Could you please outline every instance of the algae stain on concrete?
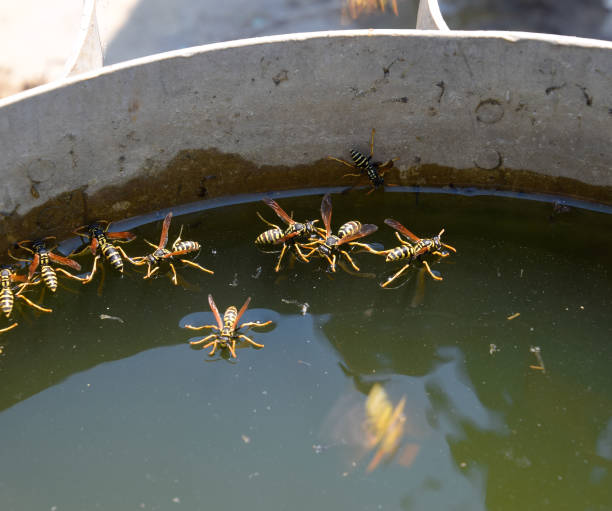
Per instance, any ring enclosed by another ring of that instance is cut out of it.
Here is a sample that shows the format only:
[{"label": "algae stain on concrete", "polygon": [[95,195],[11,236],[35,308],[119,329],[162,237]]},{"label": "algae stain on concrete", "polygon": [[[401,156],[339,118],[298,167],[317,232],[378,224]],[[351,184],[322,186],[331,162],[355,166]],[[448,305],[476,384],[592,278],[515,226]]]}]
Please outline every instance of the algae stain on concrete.
[{"label": "algae stain on concrete", "polygon": [[[69,236],[76,227],[98,219],[114,221],[174,206],[223,196],[317,187],[367,185],[367,179],[343,177],[348,168],[337,162],[322,159],[307,165],[286,166],[272,165],[258,165],[238,155],[223,153],[215,149],[187,149],[180,152],[164,167],[151,159],[144,163],[138,177],[126,180],[121,184],[107,187],[89,194],[86,187],[64,193],[21,216],[14,212],[0,216],[0,251],[6,254],[6,249],[19,240],[53,235],[61,239]],[[612,205],[612,188],[592,186],[572,179],[546,176],[531,171],[508,169],[502,166],[489,170],[480,168],[460,169],[420,163],[400,171],[395,167],[384,176],[387,183],[407,186],[468,187],[559,195]]]}]

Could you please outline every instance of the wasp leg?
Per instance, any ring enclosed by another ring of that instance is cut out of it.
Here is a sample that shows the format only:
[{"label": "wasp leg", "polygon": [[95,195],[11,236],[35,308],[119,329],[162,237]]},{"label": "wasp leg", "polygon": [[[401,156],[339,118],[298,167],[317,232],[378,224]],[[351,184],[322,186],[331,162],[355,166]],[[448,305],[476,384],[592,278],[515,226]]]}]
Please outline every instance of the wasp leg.
[{"label": "wasp leg", "polygon": [[38,305],[33,302],[21,294],[21,290],[16,296],[24,300],[27,304],[36,309],[43,312],[52,312],[52,309],[45,308]]},{"label": "wasp leg", "polygon": [[[9,249],[7,252],[10,258],[11,258],[17,261],[26,262],[30,262],[33,260],[29,259],[19,258],[13,255],[12,254]],[[27,250],[33,253],[32,251],[24,247],[19,247],[25,250]]]},{"label": "wasp leg", "polygon": [[152,266],[149,264],[147,268],[147,273],[143,278],[143,279],[147,279],[154,275],[160,268],[161,267],[157,266],[153,269],[152,270]]},{"label": "wasp leg", "polygon": [[395,234],[400,243],[404,245],[410,246],[412,247],[413,245],[401,237],[399,233],[396,231],[395,230]]},{"label": "wasp leg", "polygon": [[422,261],[427,271],[431,277],[435,280],[439,281],[443,280],[443,278],[435,275],[431,270],[427,261]]},{"label": "wasp leg", "polygon": [[170,269],[171,267],[172,273],[173,275],[171,279],[172,281],[175,286],[178,285],[177,273],[175,268],[173,264],[171,263],[169,263]]},{"label": "wasp leg", "polygon": [[359,242],[351,242],[350,245],[355,245],[360,247],[363,248],[369,252],[373,254],[385,256],[392,250],[389,250],[389,249],[381,251],[377,251],[367,244]]},{"label": "wasp leg", "polygon": [[451,254],[447,252],[444,252],[444,253],[437,251],[433,251],[432,254],[435,255],[440,256],[438,257],[445,258],[447,257]]},{"label": "wasp leg", "polygon": [[134,259],[130,258],[120,246],[115,247],[127,261],[134,265],[139,266],[144,265],[146,262],[146,258],[142,258],[141,260],[137,261],[135,260],[138,258]]},{"label": "wasp leg", "polygon": [[[399,160],[399,157],[396,157],[381,163],[378,166],[378,170],[380,175],[383,176],[386,172],[392,168],[395,161]],[[397,185],[386,185],[389,186],[399,186]]]},{"label": "wasp leg", "polygon": [[375,128],[372,128],[371,134],[370,147],[370,157],[372,157],[373,156],[374,144]]},{"label": "wasp leg", "polygon": [[371,186],[371,189],[365,194],[368,195],[374,192],[377,188],[376,186]]},{"label": "wasp leg", "polygon": [[16,322],[11,325],[11,326],[1,329],[0,328],[0,333],[3,333],[13,329],[14,328],[18,326],[18,323]]},{"label": "wasp leg", "polygon": [[216,350],[218,345],[218,341],[216,339],[204,346],[204,349],[211,345],[212,343],[213,347],[211,351],[208,355],[211,356],[213,356]]},{"label": "wasp leg", "polygon": [[202,348],[207,348],[210,344],[218,342],[216,340],[217,335],[218,334],[214,333],[207,336],[196,341],[192,341],[191,340],[190,345],[194,346],[198,346],[202,344],[207,342],[210,339],[215,339],[209,343],[205,346]]},{"label": "wasp leg", "polygon": [[100,257],[98,254],[94,259],[94,261],[91,272],[90,272],[89,276],[81,280],[83,284],[85,284],[89,283],[92,279],[96,271],[97,267],[97,263]]},{"label": "wasp leg", "polygon": [[442,246],[456,253],[458,251],[455,248],[449,245],[442,243],[441,244]]},{"label": "wasp leg", "polygon": [[281,262],[286,251],[287,245],[285,244],[283,244],[282,250],[276,265],[275,268],[275,272],[279,272]]},{"label": "wasp leg", "polygon": [[321,240],[315,240],[315,241],[307,243],[308,244],[302,244],[302,247],[310,249],[310,252],[304,257],[310,257],[313,253],[317,251],[318,249],[323,243]]},{"label": "wasp leg", "polygon": [[185,226],[181,225],[178,237],[176,239],[173,243],[172,245],[173,247],[177,245],[181,240],[181,239],[183,228]]},{"label": "wasp leg", "polygon": [[269,226],[282,231],[282,230],[279,226],[268,221],[258,212],[256,212],[257,216],[266,224]]},{"label": "wasp leg", "polygon": [[70,278],[83,282],[85,279],[72,274],[69,272],[63,269],[58,267],[59,268],[55,268],[56,273],[61,273]]},{"label": "wasp leg", "polygon": [[309,261],[306,256],[302,253],[298,244],[296,243],[295,242],[294,247],[296,252],[301,260],[308,263]]},{"label": "wasp leg", "polygon": [[[333,160],[342,163],[347,166],[354,169],[356,166],[354,164],[338,158],[336,158],[332,156],[327,156],[327,159]],[[359,175],[361,174],[356,174]]]},{"label": "wasp leg", "polygon": [[360,271],[356,264],[355,264],[353,260],[350,256],[347,251],[343,250],[341,250],[341,255],[342,253],[351,265],[356,271]]},{"label": "wasp leg", "polygon": [[243,334],[239,334],[238,337],[239,338],[249,343],[255,347],[259,348],[263,348],[265,346],[262,344],[257,343],[245,335]]},{"label": "wasp leg", "polygon": [[268,321],[263,323],[257,322],[247,322],[240,325],[239,329],[241,329],[244,327],[248,328],[263,327],[273,323],[274,322],[270,320]]},{"label": "wasp leg", "polygon": [[232,339],[232,343],[227,345],[227,347],[229,350],[233,358],[237,358],[236,355],[235,349],[236,341],[235,339]]},{"label": "wasp leg", "polygon": [[387,286],[402,274],[405,270],[409,268],[410,264],[409,262],[408,264],[404,265],[399,271],[384,283],[380,285],[382,286],[383,288]]},{"label": "wasp leg", "polygon": [[192,261],[184,259],[180,259],[180,261],[186,264],[199,269],[204,272],[211,274],[214,274],[214,271],[210,270],[207,269],[197,264]]},{"label": "wasp leg", "polygon": [[335,266],[335,254],[331,259],[327,254],[323,253],[322,252],[323,257],[327,260],[330,266],[331,271],[334,272],[336,271]]},{"label": "wasp leg", "polygon": [[217,330],[218,331],[219,331],[218,327],[215,325],[205,325],[197,327],[195,327],[191,325],[184,325],[184,329],[185,328],[193,330],[200,330],[206,328],[212,328]]}]

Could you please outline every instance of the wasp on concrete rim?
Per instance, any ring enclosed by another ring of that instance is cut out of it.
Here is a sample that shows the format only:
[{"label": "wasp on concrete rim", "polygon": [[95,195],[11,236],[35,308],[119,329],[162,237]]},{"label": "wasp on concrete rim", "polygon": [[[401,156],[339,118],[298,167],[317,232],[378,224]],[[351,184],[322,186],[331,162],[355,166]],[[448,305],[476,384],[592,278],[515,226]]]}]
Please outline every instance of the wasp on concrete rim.
[{"label": "wasp on concrete rim", "polygon": [[370,144],[370,154],[366,156],[360,152],[354,149],[350,150],[351,157],[354,162],[350,162],[331,156],[326,157],[331,160],[337,161],[353,169],[358,169],[361,173],[346,173],[343,177],[353,176],[360,177],[365,174],[369,178],[371,189],[367,193],[368,195],[384,184],[384,175],[387,170],[393,167],[394,162],[398,159],[397,157],[383,162],[379,162],[373,161],[374,140],[375,130],[376,129],[372,128]]}]

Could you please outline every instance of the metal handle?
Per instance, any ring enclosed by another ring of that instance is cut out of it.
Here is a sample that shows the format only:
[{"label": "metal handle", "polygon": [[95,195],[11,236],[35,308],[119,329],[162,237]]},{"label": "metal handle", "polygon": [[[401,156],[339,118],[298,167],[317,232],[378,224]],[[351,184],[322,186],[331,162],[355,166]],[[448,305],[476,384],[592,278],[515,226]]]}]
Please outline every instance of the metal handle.
[{"label": "metal handle", "polygon": [[439,30],[446,31],[450,30],[443,18],[439,8],[438,1],[436,0],[420,0],[417,16],[416,28],[423,30]]},{"label": "metal handle", "polygon": [[65,67],[65,76],[69,76],[100,68],[103,66],[103,55],[102,48],[96,15],[96,0],[84,0],[84,3],[78,40],[74,51],[72,55],[68,60]]}]

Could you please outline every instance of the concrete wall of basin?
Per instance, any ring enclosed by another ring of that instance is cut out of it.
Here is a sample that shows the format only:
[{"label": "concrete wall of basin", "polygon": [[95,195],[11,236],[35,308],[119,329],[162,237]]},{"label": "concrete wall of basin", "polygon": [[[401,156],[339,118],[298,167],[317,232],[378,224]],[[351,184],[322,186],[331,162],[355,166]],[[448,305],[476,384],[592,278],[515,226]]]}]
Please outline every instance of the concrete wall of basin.
[{"label": "concrete wall of basin", "polygon": [[347,184],[344,166],[324,158],[328,155],[349,159],[349,147],[367,152],[371,128],[376,128],[375,159],[399,158],[387,181],[407,185],[466,186],[551,193],[612,204],[612,43],[585,39],[510,32],[394,31],[379,30],[297,34],[215,44],[157,55],[108,67],[0,100],[0,211],[1,249],[18,239],[54,234],[60,236],[96,218],[117,219],[183,203],[231,194]]}]

